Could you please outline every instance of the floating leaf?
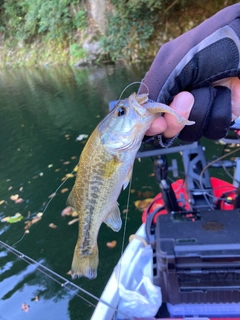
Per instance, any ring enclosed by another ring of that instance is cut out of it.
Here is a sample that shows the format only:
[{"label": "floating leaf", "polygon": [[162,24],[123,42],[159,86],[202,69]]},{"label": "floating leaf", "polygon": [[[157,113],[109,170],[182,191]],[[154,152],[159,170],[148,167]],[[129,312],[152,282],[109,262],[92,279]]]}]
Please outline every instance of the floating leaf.
[{"label": "floating leaf", "polygon": [[53,223],[50,223],[49,226],[50,228],[54,229],[58,228],[56,227],[58,226]]},{"label": "floating leaf", "polygon": [[121,212],[124,214],[128,213],[130,211],[127,209],[125,209]]},{"label": "floating leaf", "polygon": [[11,200],[16,201],[19,197],[19,195],[17,194],[13,195],[11,195],[10,198]]},{"label": "floating leaf", "polygon": [[26,224],[24,228],[25,230],[29,229],[32,225],[40,221],[41,219],[41,217],[36,217],[38,216],[34,217],[31,221],[25,222]]},{"label": "floating leaf", "polygon": [[72,156],[71,159],[73,160],[77,158],[77,156]]},{"label": "floating leaf", "polygon": [[1,200],[0,203],[0,205],[4,203],[5,201],[6,200]]},{"label": "floating leaf", "polygon": [[67,161],[63,162],[64,165],[66,165],[70,164],[70,161]]},{"label": "floating leaf", "polygon": [[13,217],[12,215],[8,221],[10,223],[15,223],[20,221],[24,218],[23,217],[20,213],[16,213]]},{"label": "floating leaf", "polygon": [[71,215],[73,210],[72,211],[72,207],[69,206],[65,208],[61,213],[62,216],[67,216],[65,215],[70,216]]},{"label": "floating leaf", "polygon": [[68,173],[64,176],[67,178],[74,178],[74,175],[72,173]]},{"label": "floating leaf", "polygon": [[43,172],[41,172],[40,171],[39,176],[43,176]]},{"label": "floating leaf", "polygon": [[118,241],[114,240],[110,242],[108,242],[106,243],[107,247],[112,248],[114,248],[116,246],[117,242]]},{"label": "floating leaf", "polygon": [[11,185],[8,189],[9,191],[12,190],[13,187]]},{"label": "floating leaf", "polygon": [[67,188],[63,188],[61,191],[61,193],[65,193],[70,189]]},{"label": "floating leaf", "polygon": [[30,307],[25,303],[23,303],[22,306],[22,308],[21,308],[24,312],[28,312]]},{"label": "floating leaf", "polygon": [[15,200],[15,202],[16,204],[24,202],[23,201],[23,199],[21,198],[19,198]]},{"label": "floating leaf", "polygon": [[78,171],[78,165],[76,165],[73,171],[76,172]]},{"label": "floating leaf", "polygon": [[25,229],[25,233],[28,234],[31,232],[27,229],[26,231]]},{"label": "floating leaf", "polygon": [[48,198],[52,198],[56,196],[56,193],[55,192],[53,193],[52,194],[48,196]]},{"label": "floating leaf", "polygon": [[77,217],[78,215],[77,211],[73,210],[71,216],[73,217]]},{"label": "floating leaf", "polygon": [[8,222],[10,220],[10,216],[8,216],[3,218],[2,217],[1,222]]},{"label": "floating leaf", "polygon": [[43,216],[43,212],[39,212],[35,215],[39,218],[41,218]]},{"label": "floating leaf", "polygon": [[141,211],[145,211],[143,210],[148,207],[148,206],[153,200],[153,198],[149,198],[142,200],[138,200],[134,202],[135,207],[139,210]]},{"label": "floating leaf", "polygon": [[78,141],[80,141],[89,137],[88,136],[87,134],[81,134],[75,139]]},{"label": "floating leaf", "polygon": [[54,172],[58,172],[62,169],[58,168],[54,170],[56,171]]},{"label": "floating leaf", "polygon": [[48,167],[48,168],[52,168],[53,166],[53,164],[49,164]]},{"label": "floating leaf", "polygon": [[21,187],[20,187],[19,191],[22,191],[23,190],[23,186]]},{"label": "floating leaf", "polygon": [[76,218],[74,219],[69,221],[68,224],[69,225],[71,225],[79,220],[80,219]]},{"label": "floating leaf", "polygon": [[71,275],[71,270],[70,270],[65,274],[70,275]]}]

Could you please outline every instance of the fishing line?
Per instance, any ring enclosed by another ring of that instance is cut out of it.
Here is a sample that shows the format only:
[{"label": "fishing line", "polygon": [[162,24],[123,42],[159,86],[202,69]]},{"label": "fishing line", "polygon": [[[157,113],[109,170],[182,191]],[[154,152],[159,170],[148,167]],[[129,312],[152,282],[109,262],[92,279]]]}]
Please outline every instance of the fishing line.
[{"label": "fishing line", "polygon": [[[118,290],[119,288],[120,280],[122,263],[122,258],[124,250],[126,234],[127,225],[128,215],[130,199],[131,189],[132,179],[132,175],[129,181],[128,195],[126,208],[125,223],[124,221],[123,235],[121,251],[121,255],[118,263],[119,267],[117,276]],[[118,311],[116,308],[115,315],[116,317]]]},{"label": "fishing line", "polygon": [[[47,203],[44,208],[43,212],[41,213],[43,214],[45,213],[49,205],[53,199],[56,195],[58,191],[69,178],[70,177],[66,177],[66,178],[57,188],[53,194],[54,194],[51,198]],[[25,230],[21,238],[13,244],[12,243],[12,247],[21,242],[24,238],[27,232],[32,226],[34,224],[30,224]],[[75,166],[71,173],[72,175],[74,171],[76,166]]]},{"label": "fishing line", "polygon": [[200,174],[200,178],[199,182],[201,186],[202,190],[203,188],[203,183],[202,181],[204,172],[213,164],[219,161],[220,160],[221,160],[232,154],[238,152],[236,151],[240,151],[240,147],[238,147],[238,148],[231,151],[212,161],[205,166],[202,170]]},{"label": "fishing line", "polygon": [[82,296],[80,294],[76,293],[74,289],[76,289],[96,300],[104,304],[108,307],[116,311],[127,319],[129,319],[129,317],[125,314],[114,307],[107,302],[99,298],[72,282],[40,263],[26,255],[9,245],[2,241],[0,241],[0,245],[8,251],[12,253],[16,256],[30,265],[36,265],[36,269],[43,274],[52,280],[57,283],[62,287],[73,293],[84,301],[89,304],[93,307],[96,307],[96,305]]},{"label": "fishing line", "polygon": [[149,95],[149,89],[147,85],[145,83],[141,82],[133,82],[131,83],[124,88],[120,95],[119,100],[121,100],[121,98],[124,92],[131,86],[135,84],[137,84],[144,85],[146,88],[148,92],[147,95]]},{"label": "fishing line", "polygon": [[[229,169],[228,171],[224,164],[223,162],[222,165],[222,166],[225,172],[232,180],[233,181],[237,182],[239,185],[239,181],[234,177],[230,174]],[[223,149],[223,153],[224,155],[225,147],[228,145],[225,145]]]}]

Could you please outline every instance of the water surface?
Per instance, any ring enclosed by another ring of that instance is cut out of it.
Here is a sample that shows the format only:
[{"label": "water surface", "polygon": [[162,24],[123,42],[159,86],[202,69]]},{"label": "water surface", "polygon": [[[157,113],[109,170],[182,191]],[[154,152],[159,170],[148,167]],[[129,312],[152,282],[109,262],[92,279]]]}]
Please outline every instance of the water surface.
[{"label": "water surface", "polygon": [[[23,236],[25,221],[43,211],[49,197],[61,183],[65,175],[73,170],[86,140],[79,141],[75,139],[81,134],[89,135],[98,123],[108,113],[108,102],[118,98],[125,86],[132,82],[142,80],[148,66],[108,66],[100,68],[84,69],[79,70],[68,67],[33,69],[6,70],[0,72],[0,112],[1,116],[0,137],[0,200],[6,201],[0,205],[0,219],[20,213],[24,216],[24,220],[14,224],[0,223],[0,240],[12,245]],[[35,265],[29,265],[0,246],[0,319],[7,320],[33,319],[84,320],[90,319],[93,309],[91,305],[83,301],[76,295],[77,291],[71,293],[37,270]],[[40,221],[34,224],[22,241],[16,245],[16,249],[36,260],[55,272],[71,280],[67,273],[70,269],[78,228],[77,223],[68,226],[71,217],[62,217],[61,212],[66,206],[66,200],[75,180],[70,178],[59,190]],[[99,297],[121,253],[123,230],[116,234],[104,225],[100,229],[99,241],[100,260],[97,279],[91,281],[83,278],[73,282]],[[134,170],[127,228],[127,237],[136,231],[141,222],[141,213],[134,207],[134,201],[142,198],[147,191],[150,196],[159,190],[152,173],[152,159],[145,159],[140,162],[136,161]],[[122,213],[126,208],[128,192],[124,190],[118,199]],[[211,155],[221,153],[221,147],[217,144],[211,143]],[[9,198],[16,193],[24,200],[18,204]],[[117,246],[111,250],[105,243],[117,239]],[[28,314],[21,310],[23,302],[29,306]],[[138,89],[136,85],[128,91],[125,96]],[[62,188],[68,188],[69,192],[61,193]],[[52,223],[58,227],[54,229],[48,226]],[[123,220],[127,216],[123,213]]]},{"label": "water surface", "polygon": [[[1,240],[11,245],[23,236],[25,222],[43,210],[50,196],[60,184],[64,176],[73,170],[86,140],[79,141],[75,139],[81,134],[89,135],[98,123],[108,113],[108,101],[118,98],[125,86],[131,82],[141,80],[147,68],[142,66],[120,67],[109,66],[101,68],[84,69],[80,70],[64,67],[45,69],[23,69],[0,72],[0,110],[1,114],[0,139],[0,174],[1,178],[0,191],[0,200],[6,200],[0,207],[0,219],[20,213],[24,216],[24,220],[14,224],[0,223]],[[5,320],[26,319],[89,319],[93,311],[92,307],[80,299],[73,293],[66,290],[28,264],[0,247],[0,318]],[[66,200],[69,192],[61,193],[61,189],[66,188],[71,189],[75,179],[69,179],[59,191],[50,204],[41,220],[32,226],[29,233],[15,248],[70,280],[69,272],[78,229],[77,224],[67,225],[72,218],[61,216],[61,212],[66,206]],[[99,237],[100,261],[97,280],[79,279],[74,282],[99,297],[120,255],[122,236],[122,231],[115,233],[103,224]],[[145,179],[152,170],[152,163],[149,159],[137,164],[136,170],[145,171],[144,177],[136,174],[132,186],[136,191],[131,198],[130,204],[131,214],[128,219],[128,227],[127,236],[135,231],[141,221],[141,213],[135,209],[133,203],[142,189],[153,183],[157,187],[153,178]],[[127,208],[127,190],[119,198],[121,211]],[[17,193],[24,201],[17,204],[9,198]],[[106,243],[117,239],[117,246],[113,249],[107,248]],[[27,314],[20,309],[24,302],[30,307]],[[58,227],[54,229],[49,227],[50,222]],[[137,89],[135,85],[129,93]]]}]

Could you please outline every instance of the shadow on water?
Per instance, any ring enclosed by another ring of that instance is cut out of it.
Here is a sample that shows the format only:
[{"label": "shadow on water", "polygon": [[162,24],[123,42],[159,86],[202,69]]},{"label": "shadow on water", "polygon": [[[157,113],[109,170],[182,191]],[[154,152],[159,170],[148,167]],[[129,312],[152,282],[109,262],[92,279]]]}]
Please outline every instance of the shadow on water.
[{"label": "shadow on water", "polygon": [[[42,211],[50,196],[60,184],[64,176],[73,170],[86,141],[76,141],[79,134],[90,134],[99,122],[108,112],[108,101],[118,98],[125,86],[132,82],[141,80],[148,66],[115,67],[106,65],[106,67],[79,70],[68,67],[62,67],[50,69],[34,69],[6,70],[0,72],[0,109],[1,113],[0,140],[0,173],[1,177],[0,192],[0,201],[5,200],[0,206],[0,219],[18,212],[24,216],[23,220],[14,224],[0,223],[0,240],[12,245],[22,237],[26,220]],[[93,311],[92,306],[82,301],[74,293],[68,291],[38,271],[35,266],[29,265],[11,253],[0,247],[0,319],[26,319],[26,313],[20,309],[24,302],[29,306],[28,319],[89,319]],[[62,217],[61,212],[66,206],[66,199],[75,180],[69,178],[62,188],[69,188],[68,192],[63,193],[59,191],[53,199],[41,220],[32,226],[30,232],[15,248],[70,280],[69,272],[78,229],[77,223],[68,226],[71,217]],[[122,231],[115,233],[104,225],[100,229],[99,240],[100,261],[97,279],[90,281],[86,279],[73,280],[76,284],[96,295],[100,295],[120,255]],[[133,205],[134,195],[130,203],[131,215],[129,219],[128,235],[134,232],[141,222],[141,213],[137,212]],[[155,189],[154,178],[149,182],[136,174],[133,180],[133,188],[152,183]],[[136,164],[136,172],[146,170],[146,176],[152,172],[152,162],[147,159],[148,167],[142,163]],[[120,194],[119,202],[122,211],[126,208],[127,192]],[[117,240],[117,248],[109,249],[106,245],[107,241]],[[25,201],[17,204],[9,198],[16,194]],[[137,89],[138,85],[128,91],[125,96]],[[53,229],[48,226],[52,222],[58,227]]]}]

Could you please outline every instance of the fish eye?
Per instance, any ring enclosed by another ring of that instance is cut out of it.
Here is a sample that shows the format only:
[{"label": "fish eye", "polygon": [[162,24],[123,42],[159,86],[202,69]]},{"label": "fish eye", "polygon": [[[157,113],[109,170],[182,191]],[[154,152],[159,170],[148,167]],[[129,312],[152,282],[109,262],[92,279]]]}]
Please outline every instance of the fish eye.
[{"label": "fish eye", "polygon": [[120,106],[119,108],[118,106],[118,109],[116,111],[118,117],[122,116],[126,114],[126,108]]}]

